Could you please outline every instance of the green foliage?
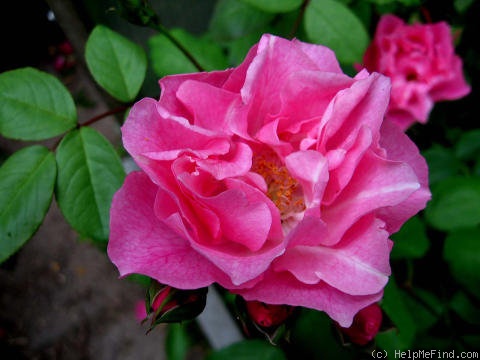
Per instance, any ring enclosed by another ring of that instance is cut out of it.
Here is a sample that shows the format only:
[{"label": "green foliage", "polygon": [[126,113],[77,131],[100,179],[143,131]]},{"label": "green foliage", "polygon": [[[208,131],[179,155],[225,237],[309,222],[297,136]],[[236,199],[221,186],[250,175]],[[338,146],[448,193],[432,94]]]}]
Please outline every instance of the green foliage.
[{"label": "green foliage", "polygon": [[460,159],[464,161],[469,161],[476,160],[480,158],[480,129],[476,129],[463,133],[455,147],[455,155]]},{"label": "green foliage", "polygon": [[384,290],[384,296],[381,303],[381,307],[396,326],[396,330],[379,333],[376,338],[377,344],[388,352],[393,353],[393,349],[402,350],[411,349],[415,336],[416,330],[416,322],[412,314],[409,310],[403,292],[399,289],[393,276],[392,276]]},{"label": "green foliage", "polygon": [[94,78],[110,95],[123,102],[128,102],[133,101],[140,89],[145,77],[147,62],[146,54],[142,48],[128,39],[117,33],[102,25],[97,25],[89,37],[86,45],[85,56],[88,67]]},{"label": "green foliage", "polygon": [[448,235],[445,241],[443,256],[449,265],[452,274],[458,282],[463,285],[466,290],[480,298],[480,228],[466,228],[457,230]]},{"label": "green foliage", "polygon": [[256,7],[261,10],[266,11],[264,12],[279,13],[288,12],[293,10],[297,8],[302,4],[302,0],[240,0],[242,1]]},{"label": "green foliage", "polygon": [[7,159],[0,168],[0,211],[0,263],[6,259],[19,249],[35,232],[42,222],[51,202],[56,174],[55,156],[43,146],[31,146],[18,151]]},{"label": "green foliage", "polygon": [[341,3],[334,0],[312,0],[306,9],[305,14],[305,30],[309,40],[326,46],[334,50],[340,63],[349,64],[362,61],[363,54],[369,42],[369,37],[362,23],[349,8]]},{"label": "green foliage", "polygon": [[476,325],[480,325],[480,308],[476,307],[474,303],[466,293],[458,291],[452,298],[449,305],[454,312],[458,315],[467,323]]},{"label": "green foliage", "polygon": [[41,140],[51,138],[61,134],[75,127],[77,117],[74,102],[69,92],[58,79],[51,75],[32,68],[22,68],[0,73],[0,134],[8,138],[23,140]]},{"label": "green foliage", "polygon": [[344,347],[340,341],[340,335],[333,325],[329,317],[324,313],[308,309],[303,309],[295,322],[291,331],[292,353],[295,354],[295,358],[318,360],[325,359],[351,359],[355,358],[355,354],[348,347]]},{"label": "green foliage", "polygon": [[432,189],[432,199],[426,210],[426,217],[430,224],[437,229],[446,231],[473,226],[480,224],[480,178],[476,177],[451,177],[437,183]]},{"label": "green foliage", "polygon": [[186,357],[189,349],[191,345],[191,339],[188,333],[185,325],[180,323],[173,323],[168,325],[168,331],[166,337],[166,354],[168,360],[184,360]]},{"label": "green foliage", "polygon": [[257,33],[269,23],[274,18],[273,14],[264,12],[250,5],[246,2],[239,0],[220,0],[217,3],[209,25],[209,31],[212,37],[215,41],[222,42],[234,40],[243,38],[248,35],[253,33]]},{"label": "green foliage", "polygon": [[[192,62],[163,34],[159,34],[150,38],[148,42],[153,69],[159,77],[171,74],[190,73],[198,71]],[[179,28],[171,31],[171,35],[193,54],[193,55],[205,70],[222,70],[228,67],[227,61],[220,46],[206,38],[197,38],[186,31]]]},{"label": "green foliage", "polygon": [[208,356],[206,360],[249,360],[253,359],[272,360],[287,360],[281,349],[280,349],[271,345],[264,341],[258,340],[244,340],[244,341],[233,344],[227,347],[213,352]]},{"label": "green foliage", "polygon": [[100,242],[107,242],[109,232],[109,214],[110,204],[114,193],[122,184],[125,174],[121,163],[115,151],[111,145],[101,134],[90,128],[83,127],[79,130],[71,132],[64,138],[58,147],[56,157],[58,168],[58,179],[56,189],[56,198],[63,214],[72,227],[82,235]]},{"label": "green foliage", "polygon": [[430,245],[425,226],[418,216],[412,218],[403,225],[400,231],[391,237],[394,242],[394,246],[392,250],[391,257],[392,259],[405,258],[420,258],[424,256],[428,250]]},{"label": "green foliage", "polygon": [[460,160],[457,157],[452,149],[443,147],[443,146],[436,144],[422,153],[426,159],[429,166],[429,180],[430,186],[450,177],[461,174],[464,166]]}]

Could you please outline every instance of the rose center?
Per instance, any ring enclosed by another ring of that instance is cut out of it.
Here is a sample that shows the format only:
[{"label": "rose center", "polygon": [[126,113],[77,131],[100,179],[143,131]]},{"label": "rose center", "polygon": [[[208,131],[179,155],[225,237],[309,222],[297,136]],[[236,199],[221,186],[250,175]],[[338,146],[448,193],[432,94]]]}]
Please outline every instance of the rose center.
[{"label": "rose center", "polygon": [[282,222],[286,221],[305,210],[305,205],[303,197],[303,193],[300,185],[290,174],[286,168],[275,155],[271,156],[260,155],[253,157],[252,170],[263,177],[267,186],[267,195],[279,210]]}]

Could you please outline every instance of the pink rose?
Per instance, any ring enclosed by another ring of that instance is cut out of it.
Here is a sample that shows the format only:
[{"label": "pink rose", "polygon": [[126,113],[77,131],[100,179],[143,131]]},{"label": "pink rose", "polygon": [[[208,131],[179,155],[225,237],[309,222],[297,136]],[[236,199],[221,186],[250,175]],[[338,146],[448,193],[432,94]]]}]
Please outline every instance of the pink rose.
[{"label": "pink rose", "polygon": [[399,125],[402,129],[406,129],[416,121],[425,123],[435,102],[445,100],[452,100],[460,98],[470,93],[470,88],[465,81],[462,71],[462,61],[454,52],[453,40],[450,28],[447,23],[443,22],[432,24],[419,24],[407,25],[399,18],[393,15],[384,15],[380,20],[372,43],[368,48],[364,56],[364,66],[370,71],[377,71],[391,78],[392,84],[391,100],[387,113],[387,117]]},{"label": "pink rose", "polygon": [[382,311],[378,304],[374,303],[359,311],[355,316],[352,325],[348,328],[341,328],[342,333],[349,337],[350,341],[359,345],[365,345],[371,341],[375,337],[379,330],[382,322]]},{"label": "pink rose", "polygon": [[124,184],[114,197],[111,209],[109,255],[122,275],[141,273],[178,289],[195,289],[216,283],[246,299],[281,305],[303,306],[325,311],[343,326],[348,326],[358,310],[380,299],[389,275],[390,233],[397,231],[404,222],[424,207],[430,195],[427,183],[427,166],[415,145],[397,127],[382,123],[389,98],[390,83],[388,77],[363,71],[353,78],[343,74],[332,51],[321,46],[264,35],[239,67],[223,71],[168,76],[160,80],[161,94],[159,101],[147,98],[135,103],[122,129],[124,146],[143,170],[129,174]]}]

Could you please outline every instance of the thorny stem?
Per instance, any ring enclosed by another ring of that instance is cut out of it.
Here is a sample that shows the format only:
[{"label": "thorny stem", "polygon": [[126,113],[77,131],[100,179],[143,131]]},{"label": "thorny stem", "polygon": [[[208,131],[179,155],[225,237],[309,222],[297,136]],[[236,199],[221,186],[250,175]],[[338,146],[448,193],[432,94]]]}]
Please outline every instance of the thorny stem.
[{"label": "thorny stem", "polygon": [[303,18],[306,8],[308,5],[310,1],[311,0],[304,0],[302,4],[298,15],[288,36],[290,39],[294,37],[297,32]]},{"label": "thorny stem", "polygon": [[123,105],[118,107],[111,110],[107,111],[92,118],[83,123],[79,124],[77,124],[77,128],[88,126],[108,116],[117,114],[124,111],[129,107],[125,105]]}]

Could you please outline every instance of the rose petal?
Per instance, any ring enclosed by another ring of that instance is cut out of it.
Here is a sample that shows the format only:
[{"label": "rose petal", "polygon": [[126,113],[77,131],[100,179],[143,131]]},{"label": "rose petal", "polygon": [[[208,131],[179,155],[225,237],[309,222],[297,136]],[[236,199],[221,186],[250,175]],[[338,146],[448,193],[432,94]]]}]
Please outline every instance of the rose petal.
[{"label": "rose petal", "polygon": [[300,281],[307,284],[315,284],[320,281],[324,281],[333,287],[345,293],[353,295],[369,295],[381,291],[388,281],[388,275],[390,275],[389,256],[392,244],[388,239],[388,233],[383,229],[384,223],[369,216],[356,223],[348,232],[339,244],[333,248],[321,246],[298,246],[288,249],[285,254],[275,261],[274,266],[275,271],[289,271]]},{"label": "rose petal", "polygon": [[395,206],[401,203],[421,187],[416,175],[407,163],[389,161],[381,158],[371,152],[367,152],[359,163],[353,176],[349,183],[342,192],[330,206],[322,208],[322,218],[328,226],[328,235],[321,241],[325,245],[333,245],[339,241],[347,229],[363,216],[379,209],[389,206]]},{"label": "rose petal", "polygon": [[239,95],[202,82],[190,80],[186,80],[180,85],[176,94],[178,99],[192,115],[188,118],[193,118],[194,124],[200,127],[223,133],[231,133],[229,124],[230,115],[234,113],[233,108],[241,105],[241,100]]},{"label": "rose petal", "polygon": [[383,292],[362,296],[354,296],[345,294],[323,282],[313,285],[307,285],[300,282],[287,272],[268,272],[261,281],[251,288],[233,291],[243,296],[247,301],[255,300],[264,302],[270,304],[298,306],[302,306],[326,312],[330,317],[344,327],[350,326],[356,313],[361,309],[373,303],[378,301],[382,298]]},{"label": "rose petal", "polygon": [[115,195],[112,203],[110,225],[111,232],[107,251],[111,261],[118,267],[121,277],[134,273],[143,274],[153,278],[163,284],[182,289],[193,289],[207,286],[214,282],[229,284],[228,279],[225,274],[204,257],[192,249],[187,240],[176,233],[155,217],[153,209],[156,192],[156,187],[143,173],[135,172],[128,175],[123,186]]}]

